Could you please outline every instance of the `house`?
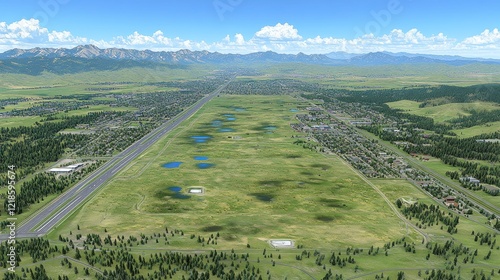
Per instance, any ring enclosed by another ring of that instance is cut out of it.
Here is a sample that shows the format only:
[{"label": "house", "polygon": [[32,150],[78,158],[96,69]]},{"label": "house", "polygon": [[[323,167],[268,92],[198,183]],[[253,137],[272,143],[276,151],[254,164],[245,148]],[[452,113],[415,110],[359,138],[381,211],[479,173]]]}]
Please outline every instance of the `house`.
[{"label": "house", "polygon": [[350,121],[351,125],[360,126],[367,126],[372,124],[372,122],[370,121],[357,120],[353,121]]},{"label": "house", "polygon": [[74,170],[70,168],[52,168],[47,171],[49,172],[59,174],[68,174],[72,172]]},{"label": "house", "polygon": [[458,207],[458,203],[454,200],[456,200],[456,197],[454,196],[448,196],[442,199],[445,201],[443,201],[446,206],[448,207],[452,206],[454,207]]},{"label": "house", "polygon": [[73,170],[77,169],[85,164],[81,163],[75,163],[77,164],[70,165],[65,167],[65,168],[69,168]]},{"label": "house", "polygon": [[480,184],[480,180],[477,179],[473,177],[462,177],[458,180],[460,180],[460,182],[469,183],[477,185]]},{"label": "house", "polygon": [[416,181],[417,184],[422,187],[429,187],[431,182],[429,181]]}]

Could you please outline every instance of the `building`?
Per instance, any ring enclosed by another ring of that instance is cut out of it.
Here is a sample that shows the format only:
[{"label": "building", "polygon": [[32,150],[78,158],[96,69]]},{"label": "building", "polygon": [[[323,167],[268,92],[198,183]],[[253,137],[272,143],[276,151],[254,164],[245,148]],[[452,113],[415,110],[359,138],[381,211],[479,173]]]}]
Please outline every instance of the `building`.
[{"label": "building", "polygon": [[69,168],[73,170],[77,169],[85,164],[81,163],[78,163],[76,164],[70,165],[65,167],[65,168]]},{"label": "building", "polygon": [[444,198],[443,197],[444,203],[447,207],[453,206],[454,207],[458,207],[458,203],[454,200],[456,200],[456,197],[452,196],[448,196]]},{"label": "building", "polygon": [[72,172],[74,170],[70,168],[52,168],[47,171],[49,172],[59,174],[68,174]]},{"label": "building", "polygon": [[474,184],[476,185],[480,184],[480,180],[477,179],[473,177],[461,177],[460,180],[461,182]]}]

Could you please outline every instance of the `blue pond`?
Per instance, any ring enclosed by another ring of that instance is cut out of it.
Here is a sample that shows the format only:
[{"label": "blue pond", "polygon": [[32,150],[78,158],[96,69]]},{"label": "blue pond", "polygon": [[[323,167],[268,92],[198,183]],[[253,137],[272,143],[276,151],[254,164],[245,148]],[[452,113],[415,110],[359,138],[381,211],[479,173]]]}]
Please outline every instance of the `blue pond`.
[{"label": "blue pond", "polygon": [[222,132],[234,132],[235,130],[231,128],[221,128],[217,131]]},{"label": "blue pond", "polygon": [[276,126],[267,126],[263,128],[266,130],[275,130],[276,128]]},{"label": "blue pond", "polygon": [[177,193],[181,191],[182,189],[182,187],[176,186],[171,186],[173,187],[169,187],[169,190],[173,192],[177,192]]},{"label": "blue pond", "polygon": [[298,112],[300,110],[296,109],[290,109],[291,112]]},{"label": "blue pond", "polygon": [[218,127],[222,126],[222,121],[220,120],[215,120],[212,122],[212,126],[214,127]]},{"label": "blue pond", "polygon": [[234,108],[235,111],[240,112],[246,111],[246,109],[244,108]]},{"label": "blue pond", "polygon": [[208,141],[211,137],[212,136],[193,136],[191,137],[195,142],[196,143],[204,143]]},{"label": "blue pond", "polygon": [[208,160],[208,157],[206,156],[195,156],[194,159],[197,160]]},{"label": "blue pond", "polygon": [[235,121],[236,119],[234,115],[232,114],[226,114],[222,115],[227,118],[225,119],[228,121]]},{"label": "blue pond", "polygon": [[169,162],[167,163],[166,163],[162,166],[165,168],[177,168],[183,163],[181,162]]},{"label": "blue pond", "polygon": [[209,163],[200,163],[196,165],[198,166],[197,167],[200,169],[207,169],[212,167],[216,165],[215,164]]}]

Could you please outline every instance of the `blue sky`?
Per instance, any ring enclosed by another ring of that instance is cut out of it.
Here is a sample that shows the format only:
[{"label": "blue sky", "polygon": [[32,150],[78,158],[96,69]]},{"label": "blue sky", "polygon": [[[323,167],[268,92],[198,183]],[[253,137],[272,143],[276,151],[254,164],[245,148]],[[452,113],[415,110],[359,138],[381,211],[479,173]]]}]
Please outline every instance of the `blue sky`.
[{"label": "blue sky", "polygon": [[100,47],[116,47],[161,50],[189,49],[239,53],[270,50],[286,53],[327,53],[332,51],[363,52],[387,50],[420,53],[451,54],[500,58],[500,14],[500,1],[494,0],[469,1],[465,0],[313,0],[306,1],[280,0],[141,0],[100,0],[0,0],[0,52],[11,48],[50,47],[71,47],[81,44],[94,44]]}]

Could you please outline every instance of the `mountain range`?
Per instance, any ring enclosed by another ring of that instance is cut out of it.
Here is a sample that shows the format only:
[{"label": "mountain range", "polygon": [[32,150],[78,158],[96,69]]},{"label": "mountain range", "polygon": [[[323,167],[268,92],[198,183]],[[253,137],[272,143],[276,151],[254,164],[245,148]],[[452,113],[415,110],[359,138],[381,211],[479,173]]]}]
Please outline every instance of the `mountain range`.
[{"label": "mountain range", "polygon": [[[159,51],[113,48],[102,49],[92,45],[82,45],[71,49],[63,48],[48,48],[14,49],[0,53],[0,72],[12,72],[36,74],[45,69],[50,72],[58,73],[67,68],[82,66],[95,70],[111,70],[125,67],[148,66],[158,63],[174,66],[180,66],[190,64],[237,64],[260,63],[300,63],[330,65],[376,66],[382,65],[419,64],[444,64],[457,66],[475,63],[490,64],[500,64],[500,60],[476,58],[468,58],[457,56],[380,52],[376,52],[364,54],[355,54],[344,52],[334,52],[326,54],[281,54],[271,51],[246,54],[224,54],[216,52],[200,51],[192,51],[184,49],[176,51]],[[27,70],[22,67],[35,66],[35,69]],[[53,62],[57,64],[56,71],[52,71]],[[90,71],[87,69],[79,71]]]},{"label": "mountain range", "polygon": [[174,64],[208,63],[269,62],[291,62],[318,63],[322,64],[329,63],[331,59],[324,55],[307,55],[300,53],[296,55],[286,54],[279,54],[271,51],[265,52],[259,52],[248,54],[222,54],[217,52],[199,51],[192,51],[185,49],[177,51],[159,51],[112,48],[101,49],[93,45],[83,45],[71,49],[59,48],[12,49],[0,54],[0,60],[44,57],[45,58],[55,58],[70,57],[92,59],[99,58],[121,60],[146,61],[169,63]]}]

